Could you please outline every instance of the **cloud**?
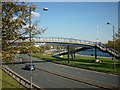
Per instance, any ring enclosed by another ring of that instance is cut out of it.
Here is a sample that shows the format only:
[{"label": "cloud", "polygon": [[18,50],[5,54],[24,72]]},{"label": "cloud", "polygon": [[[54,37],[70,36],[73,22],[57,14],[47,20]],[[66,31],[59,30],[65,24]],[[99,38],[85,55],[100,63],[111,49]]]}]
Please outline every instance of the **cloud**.
[{"label": "cloud", "polygon": [[19,17],[13,17],[12,19],[14,20],[18,18]]},{"label": "cloud", "polygon": [[40,14],[32,11],[31,14],[32,14],[37,17],[41,16],[40,15]]},{"label": "cloud", "polygon": [[29,27],[29,24],[28,24],[24,26],[22,27],[25,28]]},{"label": "cloud", "polygon": [[[28,25],[23,26],[23,28],[28,28],[30,25],[30,24],[26,24]],[[39,27],[35,26],[34,27],[34,29],[37,29]],[[31,24],[31,26],[33,26],[33,24]]]},{"label": "cloud", "polygon": [[11,19],[13,20],[17,20],[15,19],[23,20],[23,19],[16,16]]}]

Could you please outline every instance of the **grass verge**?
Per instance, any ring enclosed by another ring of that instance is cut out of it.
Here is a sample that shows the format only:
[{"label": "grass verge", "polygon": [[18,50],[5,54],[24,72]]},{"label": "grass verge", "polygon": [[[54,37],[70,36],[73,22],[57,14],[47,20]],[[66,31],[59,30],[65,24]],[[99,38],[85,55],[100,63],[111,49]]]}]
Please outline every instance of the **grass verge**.
[{"label": "grass verge", "polygon": [[74,59],[70,58],[70,63],[68,64],[67,55],[65,55],[61,58],[52,57],[52,54],[42,53],[32,53],[32,56],[45,60],[60,64],[62,64],[71,66],[81,68],[92,70],[106,72],[106,73],[110,72],[108,73],[120,74],[120,60],[115,59],[114,61],[110,58],[108,58],[98,57],[98,60],[102,61],[98,63],[97,63],[93,61],[94,59],[94,57],[88,56],[84,56],[76,55],[76,58]]},{"label": "grass verge", "polygon": [[3,71],[2,72],[2,88],[3,90],[6,89],[11,89],[24,90],[28,90],[20,84],[6,73]]}]

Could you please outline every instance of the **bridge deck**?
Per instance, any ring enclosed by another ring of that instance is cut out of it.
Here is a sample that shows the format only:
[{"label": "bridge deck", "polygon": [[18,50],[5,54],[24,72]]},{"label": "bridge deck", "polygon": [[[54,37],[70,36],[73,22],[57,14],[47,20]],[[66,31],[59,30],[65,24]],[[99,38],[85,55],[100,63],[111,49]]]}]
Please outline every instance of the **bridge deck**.
[{"label": "bridge deck", "polygon": [[81,45],[94,46],[96,45],[84,43],[78,43],[70,42],[58,41],[33,41],[36,43],[57,43],[61,44],[59,43],[66,44],[70,44]]},{"label": "bridge deck", "polygon": [[[48,42],[51,46],[52,44],[67,45],[71,45],[72,46],[73,45],[85,47],[93,47],[98,46],[96,47],[102,51],[106,52],[112,55],[113,56],[117,57],[115,58],[120,58],[120,53],[115,50],[111,48],[106,47],[104,44],[90,41],[84,40],[74,39],[70,38],[66,38],[52,37],[34,37],[33,39],[32,37],[32,42],[34,42],[38,44],[41,43],[47,43],[48,45]],[[27,39],[23,41],[17,41],[17,43],[20,42],[29,42],[29,39]]]}]

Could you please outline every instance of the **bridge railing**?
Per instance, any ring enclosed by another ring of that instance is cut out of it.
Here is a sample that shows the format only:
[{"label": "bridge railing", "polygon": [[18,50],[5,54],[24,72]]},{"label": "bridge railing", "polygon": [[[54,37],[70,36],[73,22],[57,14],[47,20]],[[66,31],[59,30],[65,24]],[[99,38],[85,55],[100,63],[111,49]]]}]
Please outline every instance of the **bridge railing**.
[{"label": "bridge railing", "polygon": [[52,42],[56,41],[60,42],[58,41],[63,42],[67,42],[70,43],[68,42],[75,43],[80,43],[85,44],[96,45],[97,43],[95,42],[84,40],[75,39],[71,38],[66,38],[52,37],[35,37],[31,39],[34,41],[54,41]]},{"label": "bridge railing", "polygon": [[[55,42],[53,41],[58,42],[56,41],[61,42],[66,42],[71,43],[69,42],[74,43],[78,43],[85,44],[96,45],[98,43],[96,42],[84,40],[75,39],[71,38],[67,38],[53,37],[32,37],[32,41],[51,41]],[[23,40],[17,40],[17,42],[24,41],[30,41],[29,37],[28,36],[27,39]]]},{"label": "bridge railing", "polygon": [[114,49],[110,47],[108,47],[101,43],[98,43],[98,47],[99,47],[105,51],[107,51],[118,57],[120,56],[120,53]]}]

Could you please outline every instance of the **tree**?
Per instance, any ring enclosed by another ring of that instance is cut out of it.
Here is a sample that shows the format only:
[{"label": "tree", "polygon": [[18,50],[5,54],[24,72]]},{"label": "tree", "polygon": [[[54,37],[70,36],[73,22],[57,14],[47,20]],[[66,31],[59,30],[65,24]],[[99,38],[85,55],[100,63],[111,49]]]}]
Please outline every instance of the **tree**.
[{"label": "tree", "polygon": [[119,28],[117,33],[115,35],[116,39],[115,37],[115,44],[116,50],[120,52],[120,28]]},{"label": "tree", "polygon": [[[115,48],[119,53],[120,51],[120,28],[119,28],[117,33],[115,35]],[[114,46],[114,45],[113,41],[108,41],[108,43],[106,45],[113,48]]]},{"label": "tree", "polygon": [[[46,30],[46,29],[39,28],[41,29],[36,28],[36,27],[38,23],[37,21],[32,25],[30,27],[29,23],[32,23],[31,18],[31,12],[29,11],[33,11],[34,12],[36,8],[36,5],[28,3],[20,2],[2,2],[2,54],[3,60],[8,60],[6,61],[14,60],[14,56],[15,57],[13,54],[15,51],[12,45],[11,44],[16,42],[18,40],[24,40],[28,38],[25,36],[29,35],[29,34],[31,30],[31,33],[32,37],[37,34],[40,34]],[[29,25],[27,28],[26,25]]]}]

